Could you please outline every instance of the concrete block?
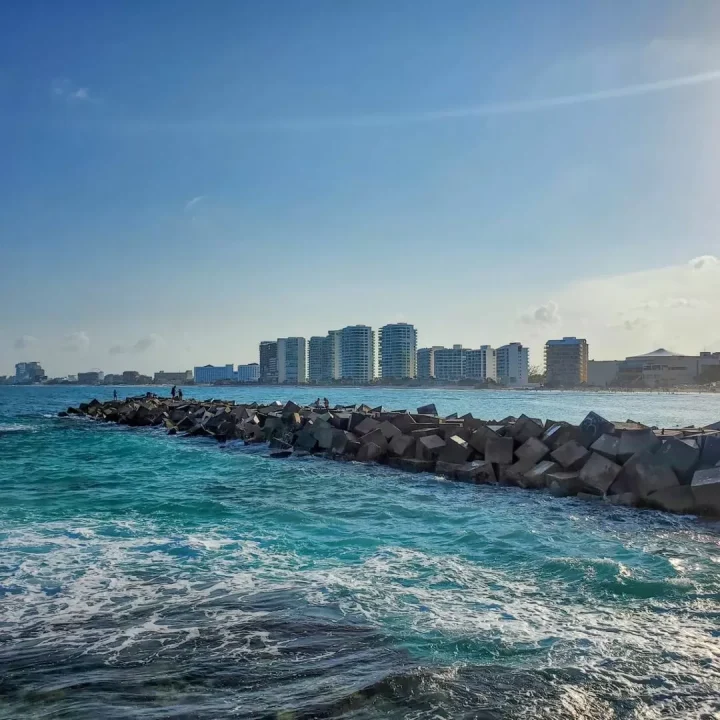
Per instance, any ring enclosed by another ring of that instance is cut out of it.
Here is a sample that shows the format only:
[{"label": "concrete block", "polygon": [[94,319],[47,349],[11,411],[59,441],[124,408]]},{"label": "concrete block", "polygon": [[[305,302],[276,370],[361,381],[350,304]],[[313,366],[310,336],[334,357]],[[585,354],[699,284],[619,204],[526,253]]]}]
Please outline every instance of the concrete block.
[{"label": "concrete block", "polygon": [[356,459],[360,462],[368,462],[379,461],[385,454],[385,450],[373,442],[368,442],[361,445],[356,455]]},{"label": "concrete block", "polygon": [[691,513],[695,512],[695,499],[692,488],[687,485],[679,485],[677,486],[664,488],[650,494],[646,499],[646,504],[654,508],[673,513]]},{"label": "concrete block", "polygon": [[578,441],[586,447],[590,447],[602,434],[613,434],[615,431],[615,425],[596,413],[590,412],[584,419],[579,427],[580,433]]},{"label": "concrete block", "polygon": [[596,502],[600,501],[602,498],[602,496],[594,493],[584,492],[580,492],[575,496],[579,499],[587,501]]},{"label": "concrete block", "polygon": [[467,429],[473,432],[482,427],[486,425],[485,421],[477,418],[473,418],[472,415],[467,415],[463,417],[463,426]]},{"label": "concrete block", "polygon": [[645,429],[643,430],[626,430],[621,433],[618,454],[618,458],[621,463],[625,463],[635,454],[642,451],[646,451],[653,452],[659,448],[661,442],[651,429]]},{"label": "concrete block", "polygon": [[429,423],[437,425],[440,424],[440,419],[436,416],[428,414],[409,414],[415,422],[421,424],[429,424]]},{"label": "concrete block", "polygon": [[456,475],[459,480],[480,483],[496,483],[496,475],[492,463],[485,461],[476,461],[463,464],[461,469],[457,471]]},{"label": "concrete block", "polygon": [[531,438],[538,438],[543,435],[544,429],[542,424],[525,415],[521,415],[515,423],[512,429],[512,435],[520,444],[524,443]]},{"label": "concrete block", "polygon": [[574,439],[560,446],[554,451],[551,454],[552,459],[561,465],[565,470],[569,471],[580,470],[590,456],[590,451]]},{"label": "concrete block", "polygon": [[332,446],[333,442],[334,433],[338,431],[328,425],[327,427],[322,427],[312,432],[317,441],[318,447],[324,450],[330,450]]},{"label": "concrete block", "polygon": [[283,407],[282,412],[283,417],[300,411],[301,407],[292,401],[288,401]]},{"label": "concrete block", "polygon": [[635,481],[630,490],[645,500],[653,493],[665,489],[678,487],[680,484],[676,475],[672,468],[667,465],[658,462],[654,457],[652,462],[647,462],[641,461],[636,464],[635,469]]},{"label": "concrete block", "polygon": [[720,461],[720,436],[713,435],[704,438],[701,450],[700,464],[702,468],[707,468],[716,466]]},{"label": "concrete block", "polygon": [[521,485],[524,475],[534,467],[535,463],[530,459],[521,459],[510,465],[502,467],[500,473],[500,479],[501,483]]},{"label": "concrete block", "polygon": [[696,487],[720,483],[720,467],[715,467],[696,471],[693,475],[691,483],[692,487]]},{"label": "concrete block", "polygon": [[620,445],[620,438],[611,434],[603,433],[590,447],[591,450],[613,461],[616,461]]},{"label": "concrete block", "polygon": [[488,437],[486,444],[484,453],[486,461],[499,464],[510,465],[513,460],[514,440],[510,437],[502,437],[496,436],[494,437]]},{"label": "concrete block", "polygon": [[457,420],[458,418],[458,416],[456,412],[447,415],[445,419],[448,420]]},{"label": "concrete block", "polygon": [[555,450],[562,445],[572,440],[577,440],[579,432],[578,428],[567,423],[555,423],[547,428],[541,437],[541,441],[548,446],[551,450]]},{"label": "concrete block", "polygon": [[338,412],[333,414],[333,418],[330,420],[330,424],[334,427],[341,430],[348,430],[350,422],[351,414],[347,412]]},{"label": "concrete block", "polygon": [[459,437],[468,442],[473,433],[461,425],[455,424],[444,424],[439,426],[439,432],[443,438],[447,441],[450,437],[455,436]]},{"label": "concrete block", "polygon": [[416,446],[416,458],[424,460],[432,460],[436,459],[440,452],[445,446],[445,441],[437,435],[428,435],[417,439]]},{"label": "concrete block", "polygon": [[602,456],[597,453],[590,453],[592,454],[579,473],[579,479],[583,486],[602,493],[606,492],[615,480],[621,469],[621,466]]},{"label": "concrete block", "polygon": [[546,460],[539,463],[523,474],[518,483],[521,487],[538,489],[546,487],[546,475],[559,470],[559,465],[551,460]]},{"label": "concrete block", "polygon": [[441,460],[437,460],[435,467],[435,473],[451,478],[455,478],[458,471],[463,467],[463,463],[454,463]]},{"label": "concrete block", "polygon": [[549,452],[549,448],[543,443],[535,437],[530,437],[514,452],[518,460],[526,460],[534,464],[540,462]]},{"label": "concrete block", "polygon": [[445,445],[441,450],[438,456],[438,462],[442,461],[455,464],[462,464],[466,462],[470,456],[472,450],[465,439],[457,435],[453,435],[446,440]]},{"label": "concrete block", "polygon": [[400,458],[400,468],[407,472],[419,473],[424,472],[433,472],[435,468],[435,462],[431,460],[425,460],[414,458]]},{"label": "concrete block", "polygon": [[720,430],[720,421],[704,426],[704,429],[709,430]]},{"label": "concrete block", "polygon": [[408,433],[416,423],[414,419],[409,414],[405,413],[403,414],[394,415],[389,418],[389,421],[403,433]]},{"label": "concrete block", "polygon": [[582,491],[584,486],[579,479],[579,472],[555,471],[546,472],[545,479],[546,485],[554,496],[561,497],[573,496]]},{"label": "concrete block", "polygon": [[383,450],[383,452],[386,452],[388,448],[388,442],[379,427],[361,436],[359,439],[361,446],[371,442],[375,444]]},{"label": "concrete block", "polygon": [[400,434],[392,438],[389,445],[389,452],[393,455],[400,457],[411,457],[414,453],[416,439],[408,435],[404,435]]},{"label": "concrete block", "polygon": [[720,467],[716,467],[709,469],[696,471],[693,477],[691,488],[695,504],[697,514],[716,516],[720,516]]},{"label": "concrete block", "polygon": [[417,408],[417,414],[422,415],[429,415],[438,416],[437,409],[434,403],[428,404]]},{"label": "concrete block", "polygon": [[317,446],[317,440],[312,432],[303,429],[296,435],[294,443],[295,448],[309,452],[311,452],[315,450]]},{"label": "concrete block", "polygon": [[380,426],[380,423],[374,419],[369,417],[364,417],[359,423],[351,425],[350,430],[356,434],[361,436],[371,432]]},{"label": "concrete block", "polygon": [[700,462],[700,451],[695,442],[690,443],[674,438],[669,438],[663,442],[655,453],[655,457],[660,461],[665,463],[674,470],[680,480],[684,484],[689,484],[692,479],[693,474]]},{"label": "concrete block", "polygon": [[420,426],[416,429],[412,429],[409,434],[413,437],[417,438],[429,436],[436,435],[440,436],[440,431],[439,426],[434,425],[430,426]]},{"label": "concrete block", "polygon": [[481,426],[475,430],[468,441],[469,445],[477,452],[484,455],[487,439],[491,437],[495,438],[500,437],[492,430],[486,426]]},{"label": "concrete block", "polygon": [[611,505],[630,507],[634,507],[638,506],[640,500],[632,491],[623,493],[605,496],[607,500]]},{"label": "concrete block", "polygon": [[380,424],[378,428],[382,433],[386,440],[390,441],[394,437],[398,435],[402,434],[399,428],[398,429],[395,425],[388,421],[385,421]]},{"label": "concrete block", "polygon": [[348,453],[349,451],[353,453],[359,448],[360,444],[355,435],[347,431],[338,429],[337,428],[332,431],[332,437],[331,450],[334,454],[343,455]]}]

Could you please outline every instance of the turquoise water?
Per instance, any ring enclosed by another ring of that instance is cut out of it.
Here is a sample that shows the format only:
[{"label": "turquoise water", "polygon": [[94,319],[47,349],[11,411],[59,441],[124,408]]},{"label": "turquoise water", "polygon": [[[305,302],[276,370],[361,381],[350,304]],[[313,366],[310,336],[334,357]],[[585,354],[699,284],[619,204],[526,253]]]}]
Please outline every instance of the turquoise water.
[{"label": "turquoise water", "polygon": [[[113,389],[57,388],[0,388],[0,718],[229,718],[233,717],[460,718],[696,718],[720,713],[720,525],[694,518],[611,507],[520,490],[451,483],[431,475],[408,475],[384,468],[310,458],[271,461],[263,448],[168,436],[159,431],[95,424],[83,419],[54,417],[56,411],[93,397],[109,398]],[[434,400],[442,412],[469,411],[486,418],[520,413],[578,420],[591,408],[613,420],[634,419],[660,425],[702,424],[720,420],[720,396],[341,389],[197,389],[192,394],[209,397],[312,400],[326,394],[332,403],[360,401],[402,409]]]}]

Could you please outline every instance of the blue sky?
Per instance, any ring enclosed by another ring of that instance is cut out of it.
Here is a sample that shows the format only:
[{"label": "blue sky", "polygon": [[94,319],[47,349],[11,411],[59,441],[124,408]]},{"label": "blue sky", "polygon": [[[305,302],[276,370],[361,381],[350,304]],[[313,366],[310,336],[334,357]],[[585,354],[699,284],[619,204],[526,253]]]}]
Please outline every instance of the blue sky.
[{"label": "blue sky", "polygon": [[22,359],[39,359],[54,376],[98,366],[106,371],[184,369],[197,364],[254,361],[259,340],[288,335],[316,335],[347,324],[407,321],[417,325],[420,345],[526,342],[539,362],[545,338],[573,334],[587,337],[593,358],[616,358],[662,345],[683,352],[720,348],[720,330],[709,319],[720,301],[719,226],[720,6],[715,0],[599,2],[512,0],[497,2],[352,1],[176,2],[16,2],[3,5],[0,27],[0,375]]}]

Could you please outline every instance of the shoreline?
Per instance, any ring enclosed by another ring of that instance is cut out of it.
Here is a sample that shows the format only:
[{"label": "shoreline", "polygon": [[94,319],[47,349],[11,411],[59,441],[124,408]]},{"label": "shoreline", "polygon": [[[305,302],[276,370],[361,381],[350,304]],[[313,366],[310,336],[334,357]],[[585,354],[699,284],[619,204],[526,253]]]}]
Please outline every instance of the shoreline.
[{"label": "shoreline", "polygon": [[417,408],[417,412],[393,411],[361,404],[326,407],[288,403],[237,403],[233,401],[159,398],[150,392],[146,395],[101,403],[96,399],[59,413],[60,418],[78,414],[93,420],[135,427],[166,428],[168,435],[213,438],[221,443],[265,444],[272,459],[317,455],[337,460],[384,464],[408,472],[427,472],[470,483],[510,485],[526,489],[547,490],[557,497],[571,496],[618,505],[656,509],[677,513],[720,517],[720,422],[700,428],[693,427],[660,429],[633,422],[611,422],[591,411],[578,426],[561,420],[543,422],[526,415],[486,421],[470,415],[439,417],[434,403]]}]

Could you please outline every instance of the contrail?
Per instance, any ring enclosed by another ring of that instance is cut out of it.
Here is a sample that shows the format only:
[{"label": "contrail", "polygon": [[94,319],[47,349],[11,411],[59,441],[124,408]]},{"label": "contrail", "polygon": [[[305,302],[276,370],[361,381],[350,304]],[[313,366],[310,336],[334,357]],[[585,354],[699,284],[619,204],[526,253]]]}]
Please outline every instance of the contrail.
[{"label": "contrail", "polygon": [[409,123],[417,123],[449,119],[457,119],[526,113],[556,108],[652,94],[679,88],[701,85],[720,80],[720,69],[692,75],[598,91],[530,100],[488,104],[429,111],[389,114],[383,113],[317,118],[279,120],[246,124],[245,127],[259,129],[317,129],[339,127],[366,126],[379,126]]}]

